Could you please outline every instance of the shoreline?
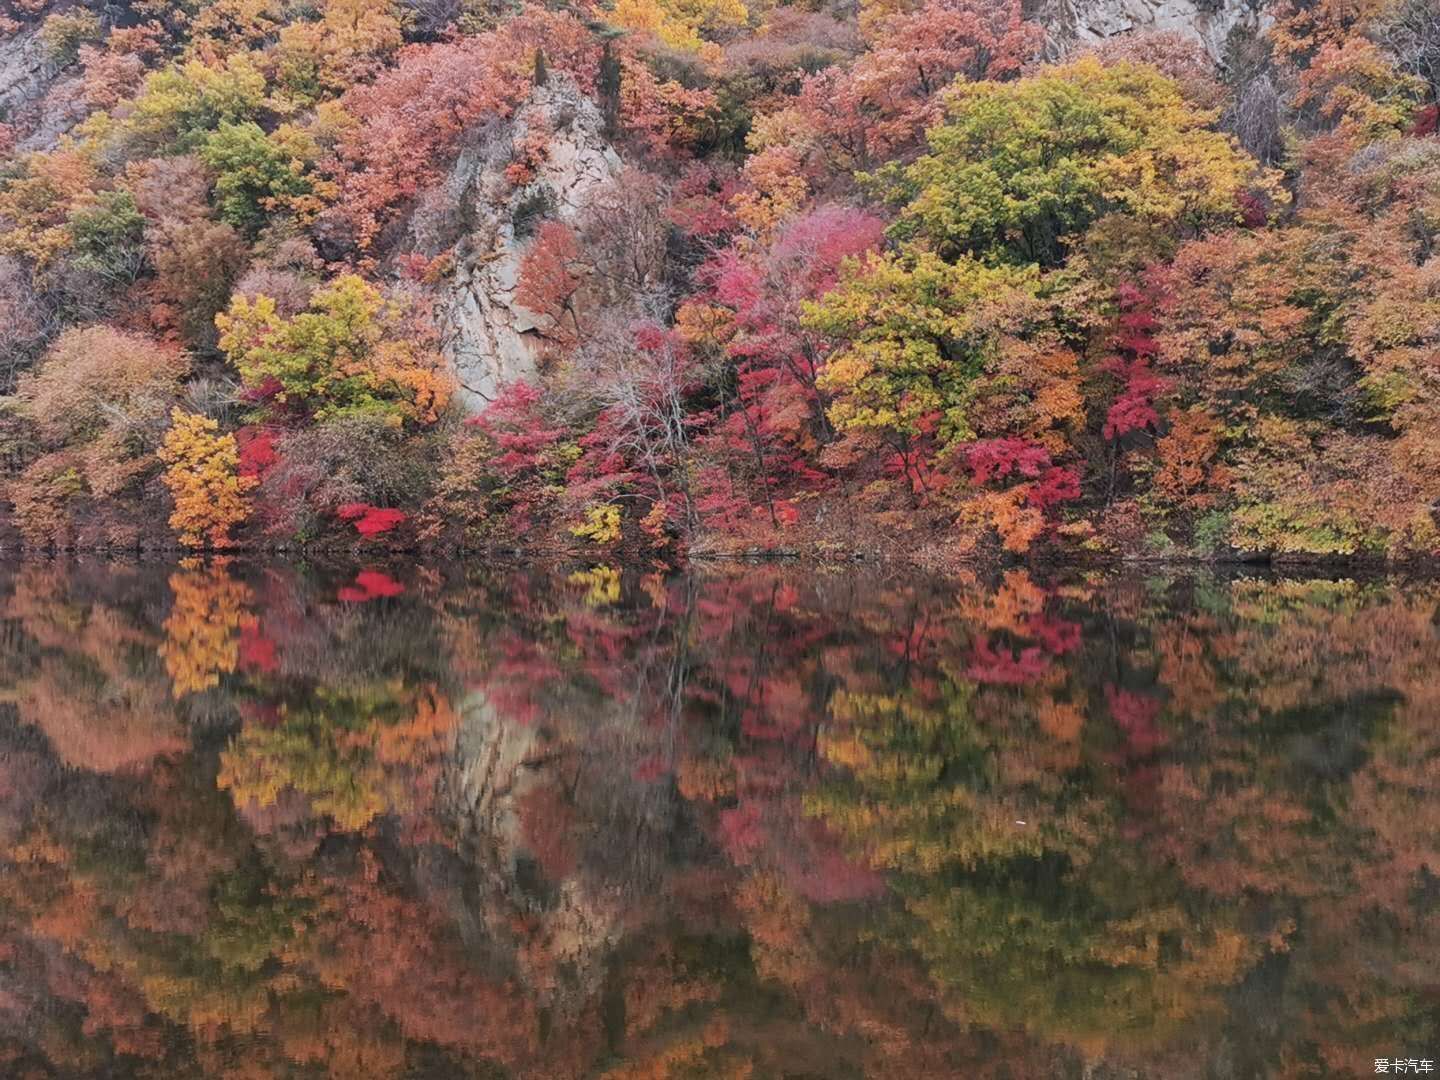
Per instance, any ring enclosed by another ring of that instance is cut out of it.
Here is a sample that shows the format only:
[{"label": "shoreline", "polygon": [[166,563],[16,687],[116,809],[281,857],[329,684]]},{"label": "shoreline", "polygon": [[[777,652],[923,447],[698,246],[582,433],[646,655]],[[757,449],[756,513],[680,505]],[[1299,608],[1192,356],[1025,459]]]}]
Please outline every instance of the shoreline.
[{"label": "shoreline", "polygon": [[1440,576],[1440,557],[1399,559],[1370,555],[1332,556],[1250,553],[1207,555],[1152,555],[1049,552],[1023,558],[984,553],[930,559],[923,548],[912,555],[866,549],[838,550],[796,547],[693,550],[681,559],[659,559],[627,550],[532,547],[459,548],[411,546],[374,549],[329,544],[298,546],[238,546],[226,549],[192,550],[177,545],[132,547],[87,546],[32,548],[19,545],[0,545],[0,564],[77,559],[124,563],[177,563],[188,560],[334,565],[435,562],[452,565],[486,562],[541,568],[609,564],[624,570],[658,570],[678,574],[709,566],[739,565],[861,569],[942,576],[1013,570],[1130,572],[1158,570],[1177,573],[1212,572],[1309,573],[1317,576],[1362,575]]}]

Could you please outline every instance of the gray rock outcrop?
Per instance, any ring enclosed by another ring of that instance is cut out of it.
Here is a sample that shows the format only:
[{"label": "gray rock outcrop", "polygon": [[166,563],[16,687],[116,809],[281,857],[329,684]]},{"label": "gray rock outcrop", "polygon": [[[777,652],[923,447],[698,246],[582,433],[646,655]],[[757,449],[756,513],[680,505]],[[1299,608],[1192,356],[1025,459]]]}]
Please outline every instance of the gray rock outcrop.
[{"label": "gray rock outcrop", "polygon": [[45,50],[37,27],[19,31],[7,39],[0,40],[0,121],[39,98],[44,91],[53,74],[45,55]]},{"label": "gray rock outcrop", "polygon": [[1257,0],[1041,0],[1033,15],[1049,29],[1052,52],[1061,54],[1075,47],[1095,44],[1118,37],[1156,31],[1171,31],[1198,41],[1216,62],[1223,60],[1227,40],[1236,29],[1255,30],[1262,25],[1262,4]]},{"label": "gray rock outcrop", "polygon": [[62,136],[83,119],[87,112],[82,93],[83,76],[77,65],[58,65],[49,55],[37,26],[18,30],[7,38],[0,35],[0,122],[11,126],[17,153],[52,150]]},{"label": "gray rock outcrop", "polygon": [[[507,124],[461,154],[438,197],[457,201],[465,232],[456,247],[455,273],[438,305],[445,350],[458,376],[463,401],[471,411],[480,409],[504,384],[534,375],[548,317],[525,308],[515,297],[520,267],[530,233],[545,218],[576,224],[597,194],[612,184],[621,171],[622,161],[604,137],[604,119],[598,107],[563,73],[551,73]],[[530,165],[531,176],[518,187],[506,170],[533,144],[545,148]]]}]

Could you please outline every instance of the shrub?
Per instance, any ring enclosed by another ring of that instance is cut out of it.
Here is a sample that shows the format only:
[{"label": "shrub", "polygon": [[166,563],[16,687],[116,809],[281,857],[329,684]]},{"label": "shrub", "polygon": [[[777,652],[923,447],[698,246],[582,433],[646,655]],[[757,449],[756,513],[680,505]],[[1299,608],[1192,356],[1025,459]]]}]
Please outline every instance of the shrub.
[{"label": "shrub", "polygon": [[72,239],[72,259],[79,268],[97,274],[106,281],[117,284],[128,284],[138,276],[144,264],[143,236],[145,223],[132,194],[127,191],[109,191],[98,193],[69,213],[67,227]]},{"label": "shrub", "polygon": [[78,58],[80,46],[86,42],[98,40],[101,35],[100,21],[95,14],[83,8],[76,8],[69,11],[50,15],[43,23],[40,32],[40,39],[44,47],[46,59],[57,66],[67,66]]},{"label": "shrub", "polygon": [[130,440],[153,445],[156,430],[190,365],[184,352],[138,335],[102,326],[66,331],[51,348],[35,371],[22,375],[16,390],[17,404],[36,424],[45,443],[55,447],[85,443],[107,435],[118,441]]},{"label": "shrub", "polygon": [[[409,438],[374,415],[355,415],[336,418],[306,429],[291,432],[274,445],[276,459],[265,470],[259,496],[266,515],[266,527],[278,535],[310,536],[332,526],[344,507],[391,507],[425,498],[434,473],[427,439]],[[372,519],[367,528],[385,519]]]},{"label": "shrub", "polygon": [[587,539],[598,545],[607,545],[619,540],[621,536],[621,512],[619,507],[612,504],[588,508],[584,521],[570,528],[571,534],[579,538]]}]

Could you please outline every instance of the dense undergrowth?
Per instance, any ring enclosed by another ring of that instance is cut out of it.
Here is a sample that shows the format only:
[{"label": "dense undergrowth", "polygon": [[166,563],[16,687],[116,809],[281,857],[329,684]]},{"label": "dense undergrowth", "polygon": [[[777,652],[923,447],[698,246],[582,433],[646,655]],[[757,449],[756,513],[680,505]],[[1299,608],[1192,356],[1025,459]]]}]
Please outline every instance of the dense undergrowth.
[{"label": "dense undergrowth", "polygon": [[[31,546],[272,546],[298,543],[617,550],[657,558],[752,548],[885,551],[1426,557],[1440,550],[1440,262],[1433,253],[1440,224],[1440,11],[1433,0],[1276,0],[1260,33],[1237,29],[1219,62],[1177,35],[1138,35],[1063,54],[1016,1],[896,0],[780,5],[723,0],[637,0],[538,7],[455,0],[135,0],[127,5],[7,0],[0,7],[12,44],[44,51],[44,80],[0,125],[0,347],[7,400],[0,426],[13,537]],[[536,325],[536,377],[512,382],[484,410],[465,415],[447,350],[443,300],[464,258],[465,224],[445,186],[458,158],[481,143],[504,150],[524,251],[515,292]],[[553,147],[544,128],[505,126],[542,85],[560,80],[596,104],[625,169],[585,216],[566,221],[533,180]]]}]

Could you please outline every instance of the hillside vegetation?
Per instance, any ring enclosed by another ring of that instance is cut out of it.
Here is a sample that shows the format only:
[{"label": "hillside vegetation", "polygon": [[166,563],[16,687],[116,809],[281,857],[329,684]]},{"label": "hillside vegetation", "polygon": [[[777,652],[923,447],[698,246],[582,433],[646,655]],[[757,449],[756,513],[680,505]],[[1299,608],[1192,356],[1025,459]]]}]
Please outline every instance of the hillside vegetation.
[{"label": "hillside vegetation", "polygon": [[[3,67],[30,73],[0,92],[0,441],[12,538],[33,547],[342,545],[593,550],[664,559],[717,550],[873,551],[948,560],[991,554],[1366,556],[1403,559],[1440,553],[1440,4],[1435,0],[1274,0],[1255,30],[1237,27],[1218,58],[1178,34],[1129,34],[1096,46],[1065,46],[1014,0],[754,0],[623,0],[543,6],[460,0],[138,0],[109,4],[0,0]],[[476,391],[460,347],[504,311],[507,358]]]}]

